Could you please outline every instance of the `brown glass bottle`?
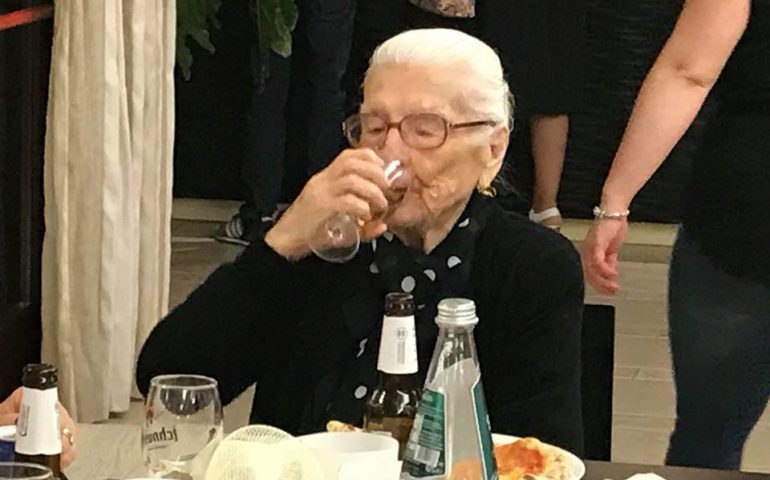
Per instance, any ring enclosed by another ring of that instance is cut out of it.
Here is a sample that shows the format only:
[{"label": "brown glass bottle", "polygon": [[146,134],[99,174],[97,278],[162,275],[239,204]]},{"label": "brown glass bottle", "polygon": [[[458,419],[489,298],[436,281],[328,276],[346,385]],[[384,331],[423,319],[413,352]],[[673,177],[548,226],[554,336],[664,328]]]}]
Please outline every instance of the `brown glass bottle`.
[{"label": "brown glass bottle", "polygon": [[391,293],[386,296],[385,311],[379,354],[378,367],[380,374],[380,383],[367,402],[365,411],[364,428],[369,431],[379,431],[391,434],[400,443],[399,458],[402,456],[411,430],[421,393],[421,382],[419,378],[414,313],[414,301],[411,294],[401,293]]},{"label": "brown glass bottle", "polygon": [[60,461],[62,449],[58,407],[58,373],[56,368],[48,364],[30,364],[24,368],[22,377],[23,391],[20,414],[17,424],[15,451],[15,460],[42,465],[51,469],[56,480],[67,480],[65,475],[61,471]]}]

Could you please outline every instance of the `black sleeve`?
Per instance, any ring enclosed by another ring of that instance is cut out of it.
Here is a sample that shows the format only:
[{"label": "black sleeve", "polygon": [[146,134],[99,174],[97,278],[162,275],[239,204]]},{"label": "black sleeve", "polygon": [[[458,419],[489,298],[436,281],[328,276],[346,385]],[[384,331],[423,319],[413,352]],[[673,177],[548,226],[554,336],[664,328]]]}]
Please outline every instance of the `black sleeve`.
[{"label": "black sleeve", "polygon": [[509,283],[505,288],[511,292],[506,307],[507,322],[494,324],[497,331],[490,350],[493,355],[481,359],[493,363],[487,367],[494,378],[484,380],[486,389],[489,393],[490,414],[494,431],[520,436],[533,436],[581,455],[583,450],[583,430],[580,387],[582,315],[584,298],[583,279],[579,256],[570,244],[533,258],[531,265],[518,267],[521,273],[509,277]]},{"label": "black sleeve", "polygon": [[258,379],[261,369],[267,368],[273,349],[287,345],[280,339],[289,336],[301,302],[299,294],[312,276],[302,262],[295,264],[282,258],[263,242],[255,242],[236,260],[219,268],[184,302],[159,323],[149,336],[140,353],[136,375],[138,388],[143,395],[147,395],[151,378],[159,374],[186,373],[210,376],[218,381],[223,404],[229,403]]}]

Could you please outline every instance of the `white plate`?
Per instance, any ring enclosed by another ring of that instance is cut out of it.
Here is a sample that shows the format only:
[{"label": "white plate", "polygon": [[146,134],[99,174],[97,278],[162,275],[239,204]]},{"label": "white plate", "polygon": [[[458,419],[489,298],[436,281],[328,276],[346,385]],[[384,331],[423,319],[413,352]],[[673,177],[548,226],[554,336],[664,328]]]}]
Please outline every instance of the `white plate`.
[{"label": "white plate", "polygon": [[[559,449],[565,457],[570,469],[574,473],[570,480],[579,480],[583,478],[586,470],[585,465],[579,458],[570,452],[562,449]],[[521,438],[502,434],[492,434],[494,445],[503,445],[515,442]]]}]

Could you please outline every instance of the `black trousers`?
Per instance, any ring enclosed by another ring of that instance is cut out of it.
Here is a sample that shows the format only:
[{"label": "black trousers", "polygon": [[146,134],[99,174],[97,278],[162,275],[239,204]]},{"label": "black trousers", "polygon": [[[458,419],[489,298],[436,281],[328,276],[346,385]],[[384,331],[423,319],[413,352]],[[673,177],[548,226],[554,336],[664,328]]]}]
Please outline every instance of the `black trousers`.
[{"label": "black trousers", "polygon": [[[325,167],[339,152],[342,144],[341,124],[344,119],[345,96],[342,81],[348,62],[352,40],[355,5],[355,0],[298,0],[299,20],[293,38],[293,54],[286,59],[270,51],[268,79],[261,90],[255,85],[248,117],[249,124],[246,153],[242,166],[242,178],[249,188],[252,198],[240,209],[246,223],[272,212],[280,200],[286,171],[287,150],[293,151],[304,158],[304,178],[309,177]],[[286,142],[292,143],[290,150]]]}]

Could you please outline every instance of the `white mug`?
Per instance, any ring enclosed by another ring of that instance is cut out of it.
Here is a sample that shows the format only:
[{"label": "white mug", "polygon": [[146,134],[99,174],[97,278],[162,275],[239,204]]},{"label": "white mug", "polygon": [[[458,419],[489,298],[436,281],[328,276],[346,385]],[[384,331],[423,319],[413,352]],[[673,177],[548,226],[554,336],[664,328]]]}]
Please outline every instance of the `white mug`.
[{"label": "white mug", "polygon": [[359,480],[363,478],[370,480],[399,480],[401,464],[398,460],[399,443],[391,437],[376,434],[360,432],[326,432],[298,437],[301,441],[315,452],[328,480]]}]

